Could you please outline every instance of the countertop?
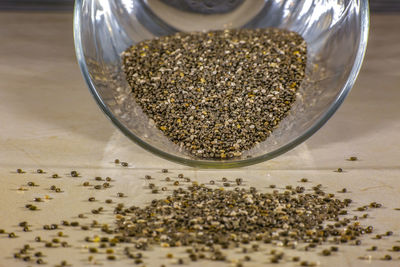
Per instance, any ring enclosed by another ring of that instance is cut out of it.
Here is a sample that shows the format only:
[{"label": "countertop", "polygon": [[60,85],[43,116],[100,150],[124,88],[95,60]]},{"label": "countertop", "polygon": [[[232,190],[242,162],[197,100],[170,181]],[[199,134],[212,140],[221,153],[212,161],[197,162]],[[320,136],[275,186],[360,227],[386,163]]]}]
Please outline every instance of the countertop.
[{"label": "countertop", "polygon": [[[400,240],[400,211],[393,210],[400,207],[400,33],[400,15],[373,15],[367,54],[359,77],[350,94],[337,112],[322,129],[304,143],[287,153],[267,162],[245,168],[225,170],[201,170],[175,164],[159,158],[142,149],[120,133],[100,111],[85,85],[75,58],[72,34],[72,13],[18,13],[2,12],[0,16],[0,198],[0,228],[16,234],[18,238],[11,239],[0,233],[0,266],[24,266],[37,264],[15,260],[12,256],[22,246],[27,243],[43,252],[48,266],[53,266],[65,259],[74,266],[85,266],[93,264],[88,261],[87,245],[84,241],[85,233],[74,228],[66,227],[62,229],[68,237],[63,237],[73,246],[65,248],[44,248],[44,243],[34,243],[34,236],[40,236],[48,241],[55,237],[56,232],[42,230],[44,224],[59,223],[64,219],[90,223],[92,219],[113,223],[113,209],[103,202],[107,198],[133,205],[141,205],[155,197],[146,190],[145,173],[161,179],[161,168],[168,168],[171,176],[182,173],[191,178],[203,182],[215,177],[243,177],[248,185],[264,188],[273,183],[281,188],[288,184],[297,185],[301,178],[306,177],[310,180],[308,187],[321,183],[326,191],[335,193],[346,186],[348,193],[339,196],[353,199],[352,208],[368,204],[373,201],[381,203],[384,207],[369,212],[370,216],[360,221],[364,225],[373,225],[376,233],[394,232],[393,236],[375,241],[369,234],[363,237],[361,246],[342,246],[336,256],[324,257],[316,251],[284,251],[291,256],[297,255],[324,266],[400,266],[400,253],[387,251]],[[156,248],[144,254],[146,266],[174,265],[176,260],[166,259],[167,248]],[[111,189],[98,191],[81,186],[83,181],[94,183],[94,176],[111,176],[113,180]],[[121,266],[134,263],[129,259],[113,262],[106,261],[104,254],[95,254],[95,261],[106,266]],[[269,254],[265,251],[256,254],[245,266],[258,266],[268,263]],[[40,210],[32,211],[25,209],[25,204],[34,204],[33,197],[50,198],[37,205]],[[24,233],[17,224],[22,221],[27,221],[32,231]],[[103,215],[90,215],[90,209],[104,205]],[[117,158],[130,164],[126,169],[112,162]],[[191,266],[215,266],[213,262],[199,261]],[[56,193],[48,189],[52,184],[60,187],[63,192]],[[392,255],[393,261],[383,261],[378,258],[386,254]],[[72,178],[68,173],[74,169],[80,173],[80,178]],[[116,192],[124,192],[128,197],[121,199],[116,199]],[[366,251],[372,245],[378,245],[378,252]],[[77,219],[79,212],[86,214],[87,219]],[[93,195],[98,201],[91,203],[86,200]],[[16,174],[17,167],[25,170],[25,174]],[[37,187],[26,186],[29,181],[36,182]],[[346,161],[351,156],[359,157],[357,161]],[[55,172],[62,177],[57,179],[50,178]],[[47,173],[41,174],[35,173],[39,167]],[[232,266],[232,263],[217,263],[221,266]],[[358,258],[369,255],[370,260],[362,260]],[[342,173],[333,172],[339,167],[343,169]],[[291,261],[282,266],[294,266]],[[22,185],[27,191],[18,190]],[[87,235],[94,236],[89,230]]]}]

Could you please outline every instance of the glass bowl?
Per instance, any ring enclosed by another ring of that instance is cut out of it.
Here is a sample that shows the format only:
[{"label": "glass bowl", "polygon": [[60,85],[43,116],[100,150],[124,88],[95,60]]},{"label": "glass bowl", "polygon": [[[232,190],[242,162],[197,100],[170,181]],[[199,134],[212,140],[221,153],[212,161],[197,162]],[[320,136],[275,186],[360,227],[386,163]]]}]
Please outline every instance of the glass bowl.
[{"label": "glass bowl", "polygon": [[[369,29],[369,8],[367,0],[238,0],[113,0],[76,0],[74,15],[74,34],[76,54],[83,76],[98,105],[116,126],[129,138],[152,153],[172,161],[196,167],[223,168],[246,166],[271,159],[297,146],[318,130],[334,113],[344,100],[354,84],[360,69],[366,49]],[[179,31],[199,31],[232,28],[265,28],[276,27],[292,30],[302,35],[308,46],[306,76],[298,91],[296,101],[288,115],[282,120],[279,126],[267,139],[250,150],[244,152],[241,157],[223,160],[206,160],[195,157],[171,142],[163,134],[142,111],[134,99],[121,67],[121,53],[132,44],[159,36],[170,35]]]}]

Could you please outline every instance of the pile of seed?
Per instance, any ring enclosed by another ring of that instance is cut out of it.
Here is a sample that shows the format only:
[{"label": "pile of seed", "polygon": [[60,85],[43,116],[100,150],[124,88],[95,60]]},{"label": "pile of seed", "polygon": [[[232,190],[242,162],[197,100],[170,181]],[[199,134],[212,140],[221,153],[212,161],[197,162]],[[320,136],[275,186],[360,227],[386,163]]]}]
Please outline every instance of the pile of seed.
[{"label": "pile of seed", "polygon": [[172,142],[187,150],[196,157],[224,159],[241,156],[243,151],[250,149],[267,138],[289,111],[296,98],[296,93],[304,77],[307,58],[307,46],[303,38],[297,33],[280,29],[269,28],[252,30],[246,29],[188,33],[179,32],[174,35],[143,41],[122,52],[123,68],[136,101],[155,124]]},{"label": "pile of seed", "polygon": [[[381,208],[382,204],[375,202],[354,208],[351,199],[338,197],[331,193],[325,192],[321,184],[305,187],[310,181],[306,178],[300,178],[297,186],[287,185],[280,188],[273,184],[261,192],[254,187],[249,187],[242,178],[229,179],[225,177],[209,180],[207,184],[199,184],[183,174],[172,175],[167,169],[163,169],[155,177],[145,174],[146,187],[156,198],[144,206],[131,206],[116,202],[109,198],[101,200],[91,196],[84,198],[94,205],[88,212],[79,214],[74,220],[63,219],[60,223],[48,222],[42,225],[42,229],[50,234],[35,237],[33,242],[25,244],[14,253],[14,258],[30,263],[47,264],[44,254],[49,256],[54,248],[82,247],[88,251],[87,263],[92,264],[101,264],[101,257],[109,261],[131,258],[135,264],[142,264],[146,257],[145,251],[157,247],[181,247],[185,249],[186,257],[179,253],[175,257],[171,248],[166,256],[166,261],[180,264],[202,260],[230,262],[241,267],[251,260],[250,253],[257,252],[263,253],[271,263],[299,262],[300,266],[316,266],[316,263],[292,254],[293,251],[312,251],[322,256],[332,256],[346,244],[358,246],[362,244],[363,236],[374,232],[374,226],[361,225],[360,221],[368,217],[368,210]],[[110,190],[116,180],[110,177],[95,176],[92,180],[103,184],[92,185],[89,181],[80,181],[84,175],[72,170],[69,175],[86,190]],[[5,235],[12,239],[17,238],[25,232],[32,232],[35,226],[23,220],[17,224],[23,231],[13,232],[0,229],[0,236]],[[47,195],[43,198],[36,197],[32,200],[39,206],[32,209],[33,204],[27,204],[28,212],[40,212],[45,206],[44,200],[51,200]],[[86,245],[76,245],[68,239],[68,228],[82,231],[79,241],[85,241]],[[108,213],[109,206],[115,215],[115,223],[109,224],[101,221],[101,216]],[[386,261],[392,260],[393,253],[400,252],[400,247],[396,244],[380,259]],[[374,235],[373,239],[379,240],[393,235],[392,230],[385,233]],[[114,196],[121,200],[130,196],[118,191]],[[41,186],[37,183],[28,181],[30,191]],[[129,164],[115,159],[114,163],[126,168]],[[349,192],[345,187],[337,191],[342,197]],[[231,252],[242,251],[242,256],[233,258]],[[378,251],[378,246],[369,246],[366,251]],[[56,179],[63,178],[56,173],[48,178]],[[69,266],[68,261],[62,261],[58,266]],[[54,185],[46,189],[51,191],[58,187]],[[372,255],[358,257],[369,260]],[[356,213],[363,212],[358,217],[348,213]],[[108,207],[97,206],[103,201]],[[17,173],[24,174],[22,170],[18,168]],[[127,198],[123,203],[129,203]]]},{"label": "pile of seed", "polygon": [[[364,227],[348,218],[339,218],[347,213],[346,209],[352,200],[346,199],[342,201],[336,198],[331,194],[325,194],[319,187],[315,187],[315,193],[304,193],[305,189],[301,187],[291,188],[283,192],[275,191],[271,193],[258,193],[255,188],[238,188],[230,191],[223,188],[212,188],[194,183],[186,189],[181,188],[174,190],[172,195],[160,200],[153,200],[150,205],[142,208],[134,206],[126,208],[120,205],[115,209],[115,213],[120,214],[117,221],[118,228],[116,232],[120,241],[134,243],[141,248],[156,244],[165,247],[188,246],[204,245],[210,247],[217,245],[223,248],[234,248],[241,244],[247,244],[253,241],[259,241],[292,248],[296,248],[298,244],[307,244],[313,247],[328,243],[344,243],[349,242],[360,243],[359,238],[366,233],[372,233],[372,226]],[[219,260],[226,260],[223,256],[213,255],[208,259]]]}]

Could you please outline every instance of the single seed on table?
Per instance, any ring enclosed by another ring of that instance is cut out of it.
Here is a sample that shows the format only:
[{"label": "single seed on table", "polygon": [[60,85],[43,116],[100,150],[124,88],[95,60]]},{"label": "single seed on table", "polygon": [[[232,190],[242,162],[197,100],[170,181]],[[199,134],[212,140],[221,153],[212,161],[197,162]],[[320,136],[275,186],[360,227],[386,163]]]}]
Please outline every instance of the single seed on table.
[{"label": "single seed on table", "polygon": [[171,179],[170,177],[166,177],[165,180],[166,181],[168,182],[172,180]]},{"label": "single seed on table", "polygon": [[21,169],[17,169],[16,172],[19,173],[26,173]]},{"label": "single seed on table", "polygon": [[36,263],[40,265],[40,264],[44,264],[44,261],[42,259],[38,259],[37,258]]},{"label": "single seed on table", "polygon": [[68,265],[67,261],[63,260],[64,261],[61,261],[60,265],[63,266],[64,266]]},{"label": "single seed on table", "polygon": [[53,247],[53,244],[50,242],[46,242],[45,245],[45,247]]},{"label": "single seed on table", "polygon": [[168,173],[168,169],[162,169],[162,173]]},{"label": "single seed on table", "polygon": [[356,240],[355,245],[361,245],[361,240]]},{"label": "single seed on table", "polygon": [[335,172],[339,172],[339,173],[343,172],[343,169],[342,168],[338,168]]},{"label": "single seed on table", "polygon": [[167,187],[162,187],[161,190],[163,191],[167,191]]},{"label": "single seed on table", "polygon": [[109,204],[113,202],[112,199],[107,199],[106,198],[105,203]]},{"label": "single seed on table", "polygon": [[71,171],[70,173],[71,177],[78,177],[79,175],[80,174],[76,171]]},{"label": "single seed on table", "polygon": [[33,210],[31,211],[37,210],[37,206],[31,205],[30,207],[29,205],[29,210]]},{"label": "single seed on table", "polygon": [[353,156],[352,156],[347,160],[350,161],[356,161],[359,159],[357,157]]},{"label": "single seed on table", "polygon": [[41,238],[42,237],[38,236],[36,237],[35,238],[36,243],[37,242],[41,242]]},{"label": "single seed on table", "polygon": [[235,181],[237,185],[241,185],[242,183],[242,178],[236,178]]},{"label": "single seed on table", "polygon": [[89,227],[87,226],[81,226],[81,230],[85,230],[83,231],[89,230]]},{"label": "single seed on table", "polygon": [[99,211],[97,209],[93,209],[91,210],[92,214],[99,214]]},{"label": "single seed on table", "polygon": [[39,251],[40,252],[37,252],[33,255],[36,257],[43,257],[43,253]]},{"label": "single seed on table", "polygon": [[95,180],[98,181],[103,181],[102,177],[95,177]]},{"label": "single seed on table", "polygon": [[106,252],[108,254],[113,254],[114,252],[114,250],[112,249],[107,249]]},{"label": "single seed on table", "polygon": [[40,174],[45,172],[41,169],[37,169],[37,171],[36,172]]},{"label": "single seed on table", "polygon": [[339,248],[335,246],[333,246],[329,249],[331,249],[331,251],[336,252],[340,249]]},{"label": "single seed on table", "polygon": [[186,177],[184,179],[185,182],[190,182],[192,180],[190,178]]},{"label": "single seed on table", "polygon": [[370,215],[366,214],[363,214],[362,217],[364,218],[366,218]]},{"label": "single seed on table", "polygon": [[42,202],[43,200],[39,197],[37,197],[33,199],[35,200],[33,201],[38,202]]},{"label": "single seed on table", "polygon": [[174,257],[173,254],[169,253],[165,256],[168,258],[173,258]]},{"label": "single seed on table", "polygon": [[6,233],[5,232],[5,230],[4,229],[0,229],[0,234]]},{"label": "single seed on table", "polygon": [[300,181],[304,183],[309,181],[308,180],[307,178],[302,178]]},{"label": "single seed on table", "polygon": [[153,178],[149,175],[145,175],[145,179],[148,180],[152,179]]},{"label": "single seed on table", "polygon": [[52,178],[59,178],[59,175],[58,174],[54,174],[53,173]]},{"label": "single seed on table", "polygon": [[78,214],[78,218],[86,218],[84,214]]},{"label": "single seed on table", "polygon": [[115,164],[119,164],[120,162],[120,160],[119,159],[115,159],[114,162]]},{"label": "single seed on table", "polygon": [[230,183],[226,182],[222,184],[224,185],[222,186],[229,187],[230,185]]},{"label": "single seed on table", "polygon": [[68,221],[63,220],[61,223],[61,224],[65,226],[69,226],[70,225]]},{"label": "single seed on table", "polygon": [[149,186],[150,189],[154,189],[155,188],[155,184],[154,183],[150,183]]},{"label": "single seed on table", "polygon": [[386,234],[386,236],[390,236],[394,234],[393,233],[392,231],[387,231]]},{"label": "single seed on table", "polygon": [[64,235],[62,231],[61,231],[56,234],[60,237],[63,237]]},{"label": "single seed on table", "polygon": [[97,248],[93,247],[90,247],[89,250],[90,253],[97,253],[98,252]]},{"label": "single seed on table", "polygon": [[108,177],[107,177],[104,179],[108,182],[112,181],[112,178]]},{"label": "single seed on table", "polygon": [[124,193],[118,192],[117,195],[119,197],[124,197],[125,196]]},{"label": "single seed on table", "polygon": [[50,187],[51,188],[49,189],[54,191],[57,187],[54,185],[53,185]]},{"label": "single seed on table", "polygon": [[153,189],[152,192],[153,194],[157,194],[158,193],[158,189]]},{"label": "single seed on table", "polygon": [[23,227],[23,231],[26,232],[30,232],[31,231],[28,226],[24,226],[26,227]]},{"label": "single seed on table", "polygon": [[276,188],[276,185],[272,184],[268,186],[271,188]]},{"label": "single seed on table", "polygon": [[385,260],[389,261],[393,259],[392,258],[390,255],[386,255],[382,258],[380,259]]},{"label": "single seed on table", "polygon": [[104,188],[109,188],[110,186],[111,185],[107,182],[103,183],[103,185]]},{"label": "single seed on table", "polygon": [[50,227],[51,230],[58,229],[58,225],[56,224],[51,224]]},{"label": "single seed on table", "polygon": [[214,180],[210,180],[209,182],[212,186],[213,184],[214,186],[215,182]]},{"label": "single seed on table", "polygon": [[176,186],[180,185],[179,184],[179,181],[174,181],[173,185]]},{"label": "single seed on table", "polygon": [[222,182],[227,182],[229,180],[225,177],[223,177],[222,180]]},{"label": "single seed on table", "polygon": [[98,190],[102,188],[102,186],[100,185],[96,185],[95,184],[94,189]]},{"label": "single seed on table", "polygon": [[30,186],[35,186],[37,185],[33,182],[28,182],[27,185]]},{"label": "single seed on table", "polygon": [[58,193],[61,192],[62,192],[60,188],[56,188],[54,191]]},{"label": "single seed on table", "polygon": [[16,237],[15,233],[12,232],[8,234],[8,237],[11,238],[15,238]]},{"label": "single seed on table", "polygon": [[70,225],[74,227],[75,227],[79,226],[79,222],[71,222]]},{"label": "single seed on table", "polygon": [[178,178],[183,178],[185,176],[182,174],[178,174]]},{"label": "single seed on table", "polygon": [[26,226],[29,224],[25,221],[23,221],[19,223],[19,226],[22,227]]},{"label": "single seed on table", "polygon": [[344,188],[339,192],[344,193],[348,192],[347,191],[347,190],[348,189]]},{"label": "single seed on table", "polygon": [[116,257],[113,255],[108,255],[107,258],[107,260],[116,260]]},{"label": "single seed on table", "polygon": [[120,163],[122,167],[128,167],[128,163],[126,162],[122,162]]},{"label": "single seed on table", "polygon": [[83,183],[83,186],[90,186],[90,183],[87,181]]},{"label": "single seed on table", "polygon": [[55,243],[59,243],[60,242],[59,239],[55,238],[51,240],[53,241],[51,242]]},{"label": "single seed on table", "polygon": [[22,258],[24,259],[22,260],[26,261],[30,261],[31,260],[30,256],[26,256]]}]

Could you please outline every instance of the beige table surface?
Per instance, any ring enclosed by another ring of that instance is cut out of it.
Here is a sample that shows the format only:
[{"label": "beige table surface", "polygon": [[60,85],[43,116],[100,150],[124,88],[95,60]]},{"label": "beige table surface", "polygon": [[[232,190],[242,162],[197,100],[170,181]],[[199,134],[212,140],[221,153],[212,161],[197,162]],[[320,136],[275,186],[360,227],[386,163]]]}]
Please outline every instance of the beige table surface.
[{"label": "beige table surface", "polygon": [[[0,266],[25,266],[30,264],[12,259],[12,254],[25,243],[32,243],[35,236],[40,235],[49,241],[56,233],[41,230],[43,223],[58,223],[63,219],[76,220],[79,213],[87,213],[88,219],[78,219],[83,223],[96,219],[113,223],[112,208],[103,202],[108,197],[118,201],[115,197],[117,192],[124,192],[128,197],[121,200],[126,203],[140,205],[155,197],[145,190],[146,182],[142,177],[146,174],[162,179],[161,168],[169,168],[171,177],[181,173],[199,181],[207,181],[211,178],[243,176],[249,185],[254,185],[262,190],[272,183],[280,187],[290,184],[296,185],[301,177],[307,177],[312,181],[309,186],[322,183],[326,191],[334,192],[346,186],[350,192],[343,196],[353,198],[355,207],[375,201],[382,203],[384,208],[370,212],[370,217],[360,222],[366,225],[374,225],[377,234],[393,229],[394,236],[380,241],[373,240],[370,236],[364,236],[362,246],[345,246],[336,256],[322,257],[316,252],[287,251],[291,255],[299,255],[305,259],[318,262],[322,266],[400,266],[399,254],[387,251],[400,237],[400,211],[393,210],[400,205],[400,15],[373,15],[368,51],[362,70],[355,86],[343,105],[330,121],[310,139],[290,152],[268,162],[240,169],[224,170],[199,170],[175,164],[159,158],[143,150],[120,133],[108,120],[96,105],[83,81],[75,59],[72,35],[72,13],[8,13],[2,12],[0,19],[0,228],[17,233],[18,238],[10,239],[0,233]],[[44,252],[49,266],[53,266],[64,259],[75,266],[89,265],[86,244],[83,240],[85,233],[72,228],[63,228],[69,237],[65,239],[74,247],[47,249],[43,248],[43,243],[32,244]],[[83,181],[90,180],[93,184],[93,176],[113,176],[113,187],[108,190],[97,191],[80,186]],[[165,260],[166,249],[155,249],[146,254],[146,266],[174,265],[174,260]],[[267,264],[270,256],[264,251],[254,255],[254,259],[244,266],[258,266]],[[33,212],[23,207],[32,201],[33,197],[42,197],[48,194],[52,199],[38,204],[40,210]],[[27,191],[16,190],[30,180],[40,185]],[[33,232],[24,233],[18,225],[19,221],[28,221]],[[91,215],[87,212],[98,206],[105,206],[104,215]],[[119,167],[112,163],[115,158],[130,162],[130,168]],[[94,255],[98,263],[109,266],[104,254]],[[81,172],[81,178],[72,178],[67,175],[72,169]],[[390,262],[383,262],[378,258],[388,253],[395,259]],[[63,193],[53,193],[48,189],[53,184],[62,188]],[[113,266],[132,265],[132,260],[116,261]],[[367,252],[366,248],[376,243],[379,247],[378,252]],[[216,266],[211,262],[198,262],[195,266]],[[357,156],[360,161],[352,162],[344,160],[351,156]],[[87,201],[88,196],[94,196],[99,200],[93,204]],[[59,173],[63,178],[55,179],[49,178],[52,173]],[[359,260],[358,256],[371,255],[371,260]],[[47,174],[35,174],[37,168],[43,168]],[[28,173],[16,174],[16,168],[23,168]],[[346,172],[340,173],[332,172],[340,166]],[[242,253],[234,253],[233,258],[243,257]],[[218,263],[219,266],[232,266],[231,263]]]}]

